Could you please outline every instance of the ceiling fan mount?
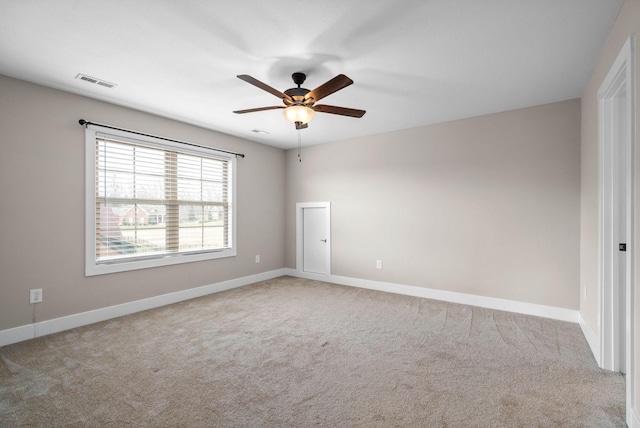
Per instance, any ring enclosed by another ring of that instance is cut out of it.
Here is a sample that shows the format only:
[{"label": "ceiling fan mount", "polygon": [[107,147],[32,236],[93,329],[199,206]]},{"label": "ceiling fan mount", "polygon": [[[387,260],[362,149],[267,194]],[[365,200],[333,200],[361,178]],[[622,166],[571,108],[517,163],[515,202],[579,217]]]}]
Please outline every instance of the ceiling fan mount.
[{"label": "ceiling fan mount", "polygon": [[281,99],[284,105],[254,108],[234,111],[234,113],[241,114],[274,109],[284,109],[285,117],[299,129],[305,129],[316,112],[326,113],[358,118],[362,117],[367,111],[356,109],[326,105],[315,105],[317,101],[352,84],[353,80],[342,74],[335,77],[313,90],[306,89],[301,87],[307,76],[301,72],[292,73],[292,78],[297,87],[288,89],[282,92],[248,75],[237,75],[238,78],[276,96]]},{"label": "ceiling fan mount", "polygon": [[292,79],[297,86],[299,87],[303,84],[306,79],[306,74],[305,74],[301,72],[294,72],[292,75]]}]

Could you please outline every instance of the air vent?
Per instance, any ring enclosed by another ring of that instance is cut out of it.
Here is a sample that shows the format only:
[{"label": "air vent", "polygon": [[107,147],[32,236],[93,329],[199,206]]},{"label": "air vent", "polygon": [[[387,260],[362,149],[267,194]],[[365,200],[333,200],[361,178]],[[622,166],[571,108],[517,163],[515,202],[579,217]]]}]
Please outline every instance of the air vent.
[{"label": "air vent", "polygon": [[113,88],[118,85],[103,80],[92,77],[82,74],[77,74],[76,79],[82,80],[90,83],[99,85],[108,88]]}]

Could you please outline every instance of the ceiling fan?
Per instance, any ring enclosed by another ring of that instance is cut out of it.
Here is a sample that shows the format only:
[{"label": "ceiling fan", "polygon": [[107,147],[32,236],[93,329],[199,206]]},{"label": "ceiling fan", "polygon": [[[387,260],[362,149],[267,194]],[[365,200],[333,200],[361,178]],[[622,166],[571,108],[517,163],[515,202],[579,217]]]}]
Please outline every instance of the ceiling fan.
[{"label": "ceiling fan", "polygon": [[354,83],[351,79],[342,74],[335,77],[313,90],[309,90],[301,87],[307,76],[301,72],[292,73],[292,79],[298,88],[291,88],[281,92],[258,80],[246,74],[236,76],[240,79],[272,94],[281,99],[285,105],[263,107],[234,111],[234,113],[241,114],[274,109],[284,109],[284,113],[287,120],[295,124],[296,129],[303,129],[308,127],[308,123],[313,117],[316,112],[327,113],[359,118],[367,112],[363,110],[327,105],[314,105],[317,101]]}]

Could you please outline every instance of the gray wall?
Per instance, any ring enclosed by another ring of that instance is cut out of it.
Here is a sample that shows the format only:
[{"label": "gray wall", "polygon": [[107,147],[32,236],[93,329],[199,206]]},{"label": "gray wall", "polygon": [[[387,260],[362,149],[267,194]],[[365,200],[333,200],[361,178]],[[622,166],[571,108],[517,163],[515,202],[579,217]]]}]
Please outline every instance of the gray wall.
[{"label": "gray wall", "polygon": [[[284,151],[170,120],[6,77],[0,76],[0,234],[0,330],[30,324],[34,310],[28,299],[28,289],[43,288],[44,301],[37,306],[37,320],[41,321],[281,268],[284,264],[284,198],[285,156]],[[238,257],[91,277],[84,277],[84,128],[77,123],[81,118],[210,146],[245,153],[247,158],[238,160]],[[255,254],[261,254],[261,264],[254,264]]]},{"label": "gray wall", "polygon": [[[295,268],[295,202],[331,201],[333,217],[333,273],[342,276],[378,280],[567,308],[578,309],[579,290],[580,100],[570,101],[305,148],[302,163],[298,163],[295,149],[286,152],[171,120],[9,78],[0,76],[0,219],[0,330],[31,324],[33,307],[28,302],[28,289],[44,288],[44,302],[37,306],[37,321],[41,321],[282,268]],[[81,118],[246,153],[247,157],[238,161],[238,257],[84,278],[84,129],[76,123]],[[384,260],[384,270],[375,270],[375,259]],[[261,264],[254,264],[254,255],[261,254]]]},{"label": "gray wall", "polygon": [[[303,148],[303,161],[298,164],[296,150],[287,151],[286,208],[286,264],[295,269],[295,202],[332,202],[332,273],[341,276],[383,281],[573,309],[579,308],[580,144],[580,100],[571,100],[557,103],[334,143]],[[376,259],[383,260],[383,270],[375,270]]]}]

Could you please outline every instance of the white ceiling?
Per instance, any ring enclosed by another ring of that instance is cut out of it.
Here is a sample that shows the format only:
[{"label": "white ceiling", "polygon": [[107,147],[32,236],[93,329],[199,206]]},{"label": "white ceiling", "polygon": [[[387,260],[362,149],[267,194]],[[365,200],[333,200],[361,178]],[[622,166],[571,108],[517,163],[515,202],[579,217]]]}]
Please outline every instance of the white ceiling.
[{"label": "white ceiling", "polygon": [[[296,147],[298,134],[279,109],[237,116],[233,110],[282,104],[278,98],[236,78],[237,74],[248,74],[281,91],[294,87],[290,74],[300,70],[308,75],[303,87],[313,89],[341,72],[356,83],[323,99],[321,103],[368,110],[362,119],[319,113],[302,133],[302,145],[317,144],[580,97],[623,0],[350,0],[236,0],[230,1],[174,0],[0,0],[0,74],[142,110],[281,148]],[[110,90],[75,79],[78,72],[119,85]],[[270,132],[263,136],[250,131],[255,128]],[[101,123],[100,117],[85,118]]]}]

